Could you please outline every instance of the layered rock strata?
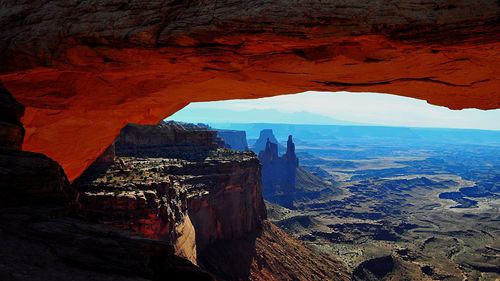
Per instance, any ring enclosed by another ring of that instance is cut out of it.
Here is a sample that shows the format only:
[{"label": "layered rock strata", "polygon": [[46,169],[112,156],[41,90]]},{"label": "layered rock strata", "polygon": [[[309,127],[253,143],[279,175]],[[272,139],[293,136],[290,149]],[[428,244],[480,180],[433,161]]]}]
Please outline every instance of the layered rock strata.
[{"label": "layered rock strata", "polygon": [[[155,129],[150,126],[133,126],[138,146],[128,141],[127,150],[121,150],[117,140],[115,162],[110,165],[94,165],[75,182],[81,192],[81,202],[88,215],[101,222],[146,236],[153,237],[174,246],[176,253],[196,262],[216,276],[218,280],[292,280],[303,279],[320,280],[324,279],[347,280],[346,272],[342,265],[328,257],[320,256],[285,234],[265,220],[267,216],[262,194],[259,161],[253,152],[240,152],[220,147],[206,151],[204,159],[199,157],[199,149],[184,143],[179,144],[184,157],[179,158],[179,150],[175,149],[176,140],[170,136],[182,134],[194,134],[200,139],[212,139],[213,144],[218,142],[213,131],[208,128],[177,123],[159,124]],[[170,140],[162,139],[155,144],[147,134],[162,135],[168,133]],[[118,138],[124,140],[131,133],[126,128]],[[126,152],[132,152],[133,156],[126,156]],[[189,151],[198,157],[189,156]],[[193,231],[188,230],[192,222]],[[293,267],[298,263],[302,263],[300,267]],[[139,139],[144,132],[145,138]],[[291,144],[290,156],[293,149]]]},{"label": "layered rock strata", "polygon": [[234,240],[223,240],[209,246],[200,258],[207,268],[218,273],[219,280],[252,280],[256,281],[309,280],[313,281],[333,280],[338,281],[350,279],[342,264],[337,261],[330,256],[312,251],[299,241],[290,236],[268,221],[264,221],[262,232]]},{"label": "layered rock strata", "polygon": [[80,201],[87,217],[92,220],[135,232],[147,237],[164,241],[172,245],[176,245],[177,253],[196,263],[196,253],[195,236],[192,224],[187,214],[187,192],[186,188],[173,181],[170,175],[162,172],[166,162],[158,159],[126,158],[116,158],[115,162],[109,165],[94,165],[88,170],[74,183],[80,193]]},{"label": "layered rock strata", "polygon": [[[187,260],[175,255],[173,246],[161,241],[144,238],[100,224],[95,224],[81,219],[82,215],[77,194],[70,185],[65,173],[58,163],[44,155],[20,150],[23,140],[18,138],[12,139],[11,135],[0,134],[0,221],[0,279],[21,281],[42,280],[161,280],[172,278],[178,280],[213,280],[212,276],[195,266]],[[2,121],[6,121],[22,129],[20,118],[24,109],[4,89],[0,89],[0,104]],[[108,164],[111,157],[108,151],[100,163],[101,167]]]},{"label": "layered rock strata", "polygon": [[259,154],[259,159],[262,165],[262,177],[263,193],[265,200],[282,206],[288,208],[294,208],[302,203],[315,199],[323,195],[338,193],[340,190],[333,188],[331,181],[326,181],[299,166],[299,160],[295,153],[295,145],[290,134],[287,142],[286,153],[281,156],[278,153],[278,145],[268,140],[264,151]]},{"label": "layered rock strata", "polygon": [[253,154],[233,151],[219,147],[215,131],[193,125],[170,122],[154,126],[143,126],[129,125],[122,130],[114,145],[116,157],[111,165],[102,165],[102,158],[108,159],[111,152],[105,154],[88,170],[75,183],[81,193],[81,201],[88,216],[102,222],[140,233],[146,236],[166,241],[175,246],[179,254],[195,262],[197,253],[202,251],[207,245],[222,239],[233,239],[258,231],[265,216],[265,208],[261,193],[260,170],[258,160]]},{"label": "layered rock strata", "polygon": [[114,143],[116,154],[118,156],[144,157],[153,158],[170,158],[191,160],[204,159],[210,151],[216,149],[219,145],[216,138],[217,132],[209,130],[205,127],[192,124],[170,121],[168,122],[162,122],[158,125],[152,125],[148,126],[129,124],[123,128]]},{"label": "layered rock strata", "polygon": [[[71,180],[80,175],[112,142],[126,123],[155,124],[191,102],[241,98],[255,98],[308,91],[353,91],[389,93],[426,100],[430,103],[455,109],[468,108],[493,109],[500,107],[500,99],[497,93],[500,81],[499,4],[494,0],[451,2],[447,0],[361,1],[330,0],[284,1],[156,1],[145,4],[141,0],[108,2],[78,1],[61,3],[56,0],[23,2],[9,0],[3,1],[0,16],[0,79],[27,108],[25,120],[27,135],[25,146],[30,150],[44,153],[61,163]],[[83,148],[75,152],[74,145]]]},{"label": "layered rock strata", "polygon": [[71,204],[77,196],[70,187],[69,182],[61,166],[53,160],[42,154],[24,151],[21,150],[24,136],[24,130],[23,125],[20,120],[24,113],[24,106],[17,102],[12,96],[9,91],[0,84],[0,184],[2,195],[0,198],[0,207],[6,207],[44,205],[56,204],[57,205]]},{"label": "layered rock strata", "polygon": [[248,145],[245,131],[232,130],[228,130],[216,129],[217,133],[218,136],[224,141],[225,145],[226,148],[240,151],[244,151],[248,150]]}]

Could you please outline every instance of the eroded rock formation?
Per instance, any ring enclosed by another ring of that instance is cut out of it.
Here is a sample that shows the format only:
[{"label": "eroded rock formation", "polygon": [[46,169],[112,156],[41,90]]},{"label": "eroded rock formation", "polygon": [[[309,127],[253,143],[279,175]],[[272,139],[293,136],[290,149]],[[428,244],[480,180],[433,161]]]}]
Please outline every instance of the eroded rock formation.
[{"label": "eroded rock formation", "polygon": [[277,153],[278,155],[284,151],[285,147],[279,143],[274,134],[272,130],[273,129],[264,129],[260,131],[260,133],[259,137],[256,141],[252,148],[252,152],[253,150],[258,156],[262,151],[266,150],[267,144],[269,142],[273,143],[277,145]]},{"label": "eroded rock formation", "polygon": [[262,164],[262,174],[263,192],[265,199],[286,207],[293,207],[293,195],[296,191],[296,178],[299,161],[295,154],[295,146],[292,139],[292,136],[290,135],[287,142],[287,148],[286,153],[282,156],[278,156],[278,144],[271,142],[268,138],[266,145],[265,150],[260,152],[259,159]]},{"label": "eroded rock formation", "polygon": [[302,202],[318,198],[322,195],[335,193],[339,191],[334,189],[331,182],[322,179],[299,166],[299,160],[295,153],[295,145],[290,134],[287,141],[286,153],[279,157],[277,144],[268,139],[264,150],[259,153],[259,159],[262,165],[262,181],[264,198],[268,201],[292,209]]},{"label": "eroded rock formation", "polygon": [[350,280],[342,265],[330,256],[315,252],[268,221],[264,221],[262,233],[233,240],[222,240],[210,246],[201,257],[206,267],[216,271],[220,280],[242,280],[265,281],[298,280],[312,280],[316,281],[331,280]]},{"label": "eroded rock formation", "polygon": [[227,148],[240,151],[247,151],[248,149],[248,145],[245,131],[234,130],[230,130],[216,129],[218,137],[219,136],[224,141],[226,148]]},{"label": "eroded rock formation", "polygon": [[[344,267],[333,259],[316,253],[265,220],[267,216],[261,188],[260,164],[255,154],[225,149],[217,145],[216,132],[206,127],[171,122],[153,126],[130,125],[124,128],[115,143],[116,156],[112,165],[99,159],[75,183],[81,193],[82,206],[89,216],[100,222],[161,240],[173,245],[177,254],[185,257],[208,270],[220,280],[295,280],[299,279],[318,280],[348,280]],[[289,144],[289,155],[294,155],[293,144]],[[108,160],[111,153],[109,148],[108,153],[102,156]],[[179,140],[179,136],[187,136],[184,141]]]},{"label": "eroded rock formation", "polygon": [[54,204],[63,206],[70,203],[74,200],[76,195],[70,186],[65,174],[63,170],[59,164],[46,156],[42,154],[24,151],[21,150],[24,134],[24,130],[23,125],[20,120],[24,112],[24,107],[13,98],[7,89],[0,84],[0,188],[2,195],[0,198],[0,207],[10,207],[48,205]]},{"label": "eroded rock formation", "polygon": [[35,1],[23,2],[8,0],[2,2],[0,17],[0,79],[27,108],[24,120],[26,127],[26,149],[45,153],[60,162],[71,179],[76,177],[104,151],[127,123],[155,123],[191,102],[235,98],[252,98],[299,92],[307,90],[331,91],[346,90],[390,93],[417,98],[455,109],[466,108],[492,109],[500,107],[500,99],[497,93],[500,82],[500,55],[499,23],[500,6],[496,0],[450,2],[446,0],[432,1],[345,1],[341,0],[275,1],[175,1],[165,0],[146,3],[142,1]]},{"label": "eroded rock formation", "polygon": [[177,253],[196,263],[197,252],[201,252],[209,245],[224,239],[236,239],[259,231],[266,216],[265,207],[262,197],[260,177],[260,168],[257,158],[251,153],[234,151],[221,148],[217,143],[216,132],[207,128],[173,122],[152,126],[126,125],[114,143],[115,156],[111,165],[100,158],[109,159],[112,149],[98,159],[75,183],[81,193],[80,200],[88,216],[101,222],[139,233],[148,237],[162,240],[176,246]]},{"label": "eroded rock formation", "polygon": [[115,142],[115,149],[118,156],[146,157],[153,158],[163,157],[166,158],[174,158],[188,160],[194,160],[205,159],[209,151],[216,149],[218,145],[216,138],[216,132],[206,129],[208,128],[186,123],[181,123],[170,121],[168,122],[162,122],[158,125],[152,125],[148,126],[129,124],[123,128]]},{"label": "eroded rock formation", "polygon": [[80,200],[83,209],[89,219],[99,222],[135,232],[147,237],[164,241],[176,247],[176,253],[196,263],[196,254],[195,235],[191,221],[187,215],[187,192],[186,188],[173,181],[169,174],[162,173],[166,165],[165,161],[152,159],[119,157],[114,159],[113,163],[103,166],[99,161],[94,164],[79,178],[74,183],[80,193]]},{"label": "eroded rock formation", "polygon": [[[143,238],[100,224],[96,224],[83,220],[77,194],[71,186],[62,168],[53,160],[44,155],[20,150],[22,139],[13,142],[9,134],[2,134],[0,138],[0,221],[0,279],[5,280],[125,280],[163,280],[168,277],[180,280],[213,280],[212,276],[195,266],[187,260],[175,255],[173,246],[161,241]],[[22,114],[22,108],[10,95],[7,91],[0,91],[0,101],[10,103],[2,103],[2,119],[23,129],[19,119]],[[109,165],[112,156],[109,149],[98,165]],[[12,111],[4,110],[18,108]]]}]

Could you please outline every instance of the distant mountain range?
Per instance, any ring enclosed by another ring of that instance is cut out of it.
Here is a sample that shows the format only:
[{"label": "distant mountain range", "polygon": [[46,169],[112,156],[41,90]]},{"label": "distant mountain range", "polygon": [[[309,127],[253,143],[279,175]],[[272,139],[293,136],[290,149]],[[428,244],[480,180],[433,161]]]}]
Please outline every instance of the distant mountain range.
[{"label": "distant mountain range", "polygon": [[168,120],[172,120],[195,123],[201,122],[216,123],[223,123],[228,121],[228,116],[231,117],[231,123],[248,123],[248,120],[252,120],[252,123],[264,123],[268,122],[277,123],[307,124],[350,125],[369,125],[367,124],[358,123],[336,119],[321,115],[307,112],[298,112],[288,113],[270,109],[254,109],[242,111],[238,111],[229,109],[211,109],[193,108],[188,111],[180,111],[169,117]]},{"label": "distant mountain range", "polygon": [[426,128],[402,127],[372,126],[330,125],[285,124],[265,123],[208,123],[211,127],[223,129],[242,130],[246,131],[247,139],[258,139],[261,130],[266,129],[272,129],[278,141],[285,141],[289,134],[300,140],[315,140],[315,142],[320,142],[320,140],[329,140],[356,143],[369,141],[378,142],[385,142],[389,143],[394,142],[417,143],[429,142],[440,143],[453,143],[462,144],[466,143],[477,144],[500,145],[500,131],[477,130],[471,129]]}]

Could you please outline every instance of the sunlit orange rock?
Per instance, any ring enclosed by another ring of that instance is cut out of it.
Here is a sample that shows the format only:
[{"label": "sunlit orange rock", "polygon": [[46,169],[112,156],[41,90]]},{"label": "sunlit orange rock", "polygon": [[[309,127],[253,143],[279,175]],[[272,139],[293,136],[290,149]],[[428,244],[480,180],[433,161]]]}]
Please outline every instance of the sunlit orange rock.
[{"label": "sunlit orange rock", "polygon": [[491,109],[500,108],[500,26],[498,22],[500,6],[496,0],[474,1],[341,1],[184,1],[89,1],[61,3],[35,1],[22,5],[17,1],[4,1],[0,18],[0,79],[19,101],[27,106],[23,122],[26,128],[24,149],[45,153],[62,164],[70,179],[74,179],[107,147],[126,123],[154,123],[182,108],[190,102],[242,98],[254,98],[312,90],[327,91],[349,90],[389,93],[426,100],[430,103],[455,109],[468,108]]}]

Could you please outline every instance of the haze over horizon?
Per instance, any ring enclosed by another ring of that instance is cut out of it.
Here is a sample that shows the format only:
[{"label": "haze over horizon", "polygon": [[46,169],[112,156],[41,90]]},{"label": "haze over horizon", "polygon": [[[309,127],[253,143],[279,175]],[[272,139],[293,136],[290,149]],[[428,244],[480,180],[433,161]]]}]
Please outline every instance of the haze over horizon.
[{"label": "haze over horizon", "polygon": [[491,110],[487,111],[475,109],[451,110],[445,107],[428,104],[426,101],[387,94],[369,93],[332,92],[310,92],[256,99],[216,101],[192,103],[166,119],[194,123],[273,123],[296,124],[348,125],[390,126],[405,127],[454,128],[463,129],[500,130],[500,110]]}]

